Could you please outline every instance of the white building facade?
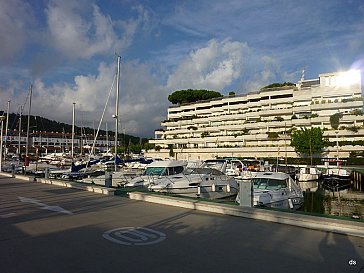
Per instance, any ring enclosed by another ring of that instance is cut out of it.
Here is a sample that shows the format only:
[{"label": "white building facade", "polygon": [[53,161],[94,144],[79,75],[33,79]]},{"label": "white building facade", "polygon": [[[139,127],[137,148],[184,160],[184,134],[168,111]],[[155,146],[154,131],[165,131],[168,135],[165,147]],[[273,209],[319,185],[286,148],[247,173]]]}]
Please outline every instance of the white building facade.
[{"label": "white building facade", "polygon": [[[333,143],[340,142],[338,155],[336,144],[330,145],[324,152],[325,157],[348,157],[351,153],[364,150],[364,118],[362,114],[363,102],[361,91],[361,82],[360,71],[351,71],[320,74],[318,79],[310,80],[302,80],[294,86],[267,89],[242,95],[231,96],[205,101],[168,107],[168,118],[160,123],[164,128],[155,131],[155,138],[148,142],[158,147],[154,150],[149,150],[146,156],[168,158],[172,149],[176,159],[208,159],[219,157],[266,158],[277,157],[299,157],[290,145],[291,140],[290,133],[292,129],[319,127],[325,130],[324,135]],[[344,115],[340,122],[339,130],[335,131],[331,126],[330,116],[339,112]]]}]

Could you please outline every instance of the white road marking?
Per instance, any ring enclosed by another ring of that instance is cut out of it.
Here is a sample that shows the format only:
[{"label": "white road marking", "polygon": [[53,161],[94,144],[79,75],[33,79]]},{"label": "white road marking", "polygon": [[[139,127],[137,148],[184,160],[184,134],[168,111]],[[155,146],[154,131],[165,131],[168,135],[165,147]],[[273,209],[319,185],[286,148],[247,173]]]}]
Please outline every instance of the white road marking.
[{"label": "white road marking", "polygon": [[104,238],[118,244],[127,245],[138,245],[136,246],[155,244],[160,242],[166,239],[166,235],[163,233],[152,229],[140,227],[126,227],[122,228],[118,228],[107,231],[103,234]]},{"label": "white road marking", "polygon": [[57,212],[71,215],[74,214],[70,211],[66,210],[59,206],[50,206],[43,203],[36,199],[24,197],[18,196],[19,200],[24,203],[29,203],[34,204],[40,206],[41,209],[43,209]]}]

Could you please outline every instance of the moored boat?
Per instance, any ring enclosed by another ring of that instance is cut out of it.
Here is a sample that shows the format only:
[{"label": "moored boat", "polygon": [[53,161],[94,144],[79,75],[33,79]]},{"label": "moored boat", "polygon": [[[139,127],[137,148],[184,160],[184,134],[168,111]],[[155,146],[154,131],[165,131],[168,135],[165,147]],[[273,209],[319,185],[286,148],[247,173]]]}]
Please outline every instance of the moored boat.
[{"label": "moored boat", "polygon": [[234,178],[228,176],[218,170],[211,168],[188,168],[182,173],[167,177],[159,178],[153,181],[149,188],[151,190],[157,192],[170,193],[194,197],[201,197],[211,199],[226,198],[231,196],[235,196],[238,192],[238,185]]},{"label": "moored boat", "polygon": [[296,176],[297,180],[301,182],[314,181],[319,179],[321,175],[321,171],[316,167],[308,166],[304,167],[300,167],[299,171]]},{"label": "moored boat", "polygon": [[302,191],[299,186],[289,175],[285,173],[273,172],[262,172],[264,173],[259,173],[252,179],[253,189],[253,202],[254,206],[264,206],[276,208],[297,209],[301,207],[303,203],[303,195]]},{"label": "moored boat", "polygon": [[183,172],[187,165],[187,161],[169,160],[163,161],[157,161],[150,163],[142,174],[142,175],[136,177],[124,185],[126,187],[148,187],[152,182],[160,177],[166,177],[178,174]]}]

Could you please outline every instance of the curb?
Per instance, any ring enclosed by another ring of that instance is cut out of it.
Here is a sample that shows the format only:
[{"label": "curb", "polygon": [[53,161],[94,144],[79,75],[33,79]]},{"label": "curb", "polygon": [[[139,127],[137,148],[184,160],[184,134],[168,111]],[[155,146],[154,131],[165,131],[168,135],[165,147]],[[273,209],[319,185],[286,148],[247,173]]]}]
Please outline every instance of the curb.
[{"label": "curb", "polygon": [[76,182],[72,182],[59,180],[55,180],[42,178],[36,178],[28,176],[23,175],[19,175],[17,174],[13,176],[13,175],[8,173],[0,172],[1,175],[6,177],[18,179],[31,182],[38,182],[40,183],[53,185],[71,188],[88,191],[101,194],[108,195],[112,195],[113,197],[115,190],[117,189],[98,186],[90,185],[83,185]]},{"label": "curb", "polygon": [[97,186],[91,186],[78,184],[77,182],[71,182],[59,180],[55,180],[42,178],[37,178],[36,181],[45,184],[47,184],[59,186],[71,188],[83,190],[106,195],[111,195],[113,196],[115,192],[115,188],[109,188]]},{"label": "curb", "polygon": [[173,197],[159,196],[138,192],[130,192],[129,195],[130,199],[185,208],[190,209],[220,214],[240,217],[266,221],[317,230],[342,234],[364,238],[364,223],[360,222],[354,222],[346,220],[332,219],[307,215],[276,211],[271,211],[255,208],[244,207],[222,204],[216,204],[208,202],[196,200],[182,200],[179,198]]}]

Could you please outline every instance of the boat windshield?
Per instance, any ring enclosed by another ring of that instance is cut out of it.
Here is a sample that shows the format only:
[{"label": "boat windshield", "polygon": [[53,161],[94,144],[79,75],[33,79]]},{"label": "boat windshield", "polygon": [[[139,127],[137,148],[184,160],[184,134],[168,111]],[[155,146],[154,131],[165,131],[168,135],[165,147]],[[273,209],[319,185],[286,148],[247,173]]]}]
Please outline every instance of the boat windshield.
[{"label": "boat windshield", "polygon": [[259,189],[276,190],[287,187],[287,183],[286,180],[277,179],[269,178],[253,178],[252,180],[254,189]]},{"label": "boat windshield", "polygon": [[143,174],[143,175],[154,176],[166,176],[171,175],[178,174],[183,172],[184,168],[183,166],[177,166],[173,167],[167,167],[169,168],[163,167],[147,167]]},{"label": "boat windshield", "polygon": [[205,163],[205,167],[207,168],[211,168],[215,169],[220,170],[222,169],[225,163],[224,161],[206,161]]},{"label": "boat windshield", "polygon": [[160,176],[164,174],[166,169],[165,167],[147,167],[143,174],[143,175],[154,176]]}]

